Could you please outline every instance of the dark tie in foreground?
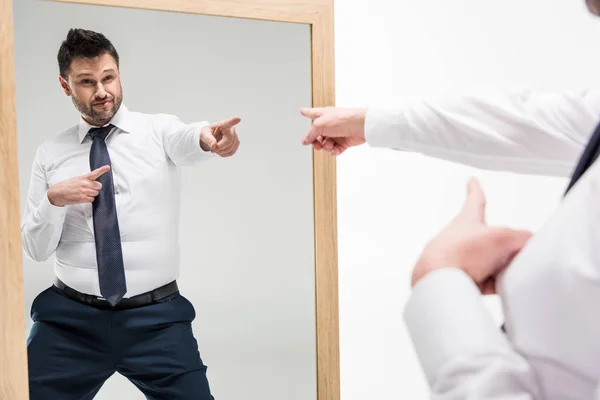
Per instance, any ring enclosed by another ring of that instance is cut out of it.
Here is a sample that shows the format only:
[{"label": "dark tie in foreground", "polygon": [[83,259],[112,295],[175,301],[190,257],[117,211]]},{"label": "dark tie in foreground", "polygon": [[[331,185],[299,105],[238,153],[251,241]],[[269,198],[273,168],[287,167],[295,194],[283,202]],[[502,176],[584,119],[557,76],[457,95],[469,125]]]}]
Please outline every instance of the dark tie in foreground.
[{"label": "dark tie in foreground", "polygon": [[[117,304],[123,297],[127,291],[125,277],[120,235],[115,202],[112,168],[97,179],[102,185],[98,195],[93,202],[93,219],[100,290],[102,296],[113,305]],[[93,128],[88,132],[93,140],[90,153],[90,167],[92,171],[105,165],[112,166],[105,140],[114,125],[109,125],[101,128]]]},{"label": "dark tie in foreground", "polygon": [[589,140],[584,151],[580,157],[579,161],[572,175],[571,180],[569,184],[566,192],[568,192],[594,162],[597,158],[600,152],[600,125],[599,125]]},{"label": "dark tie in foreground", "polygon": [[[580,157],[577,165],[573,173],[565,194],[566,195],[598,157],[600,153],[600,125],[598,125],[589,140],[583,152]],[[504,323],[501,328],[505,333],[506,331]]]}]

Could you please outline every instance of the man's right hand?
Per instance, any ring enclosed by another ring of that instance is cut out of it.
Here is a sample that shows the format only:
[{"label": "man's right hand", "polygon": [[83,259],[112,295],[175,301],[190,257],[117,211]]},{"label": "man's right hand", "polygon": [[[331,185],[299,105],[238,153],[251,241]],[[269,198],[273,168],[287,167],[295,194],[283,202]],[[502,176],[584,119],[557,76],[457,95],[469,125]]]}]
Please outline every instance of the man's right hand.
[{"label": "man's right hand", "polygon": [[355,146],[360,145],[365,143],[365,134],[364,129],[366,114],[366,109],[355,109],[345,108],[328,107],[324,108],[305,108],[301,109],[301,114],[311,119],[313,123],[309,131],[302,141],[303,145],[312,145],[315,150],[324,150],[335,156],[339,155],[349,148]]},{"label": "man's right hand", "polygon": [[102,187],[101,183],[95,180],[111,169],[108,165],[99,168],[89,173],[60,182],[52,186],[48,191],[48,199],[52,205],[60,207],[68,205],[87,203],[91,203],[98,194]]}]

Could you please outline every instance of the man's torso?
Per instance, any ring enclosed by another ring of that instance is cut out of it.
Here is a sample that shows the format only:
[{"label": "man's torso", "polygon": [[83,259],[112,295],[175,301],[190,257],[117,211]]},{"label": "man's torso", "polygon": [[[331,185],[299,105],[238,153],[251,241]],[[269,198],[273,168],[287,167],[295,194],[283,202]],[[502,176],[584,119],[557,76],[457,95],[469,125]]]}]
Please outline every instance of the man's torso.
[{"label": "man's torso", "polygon": [[515,349],[525,356],[535,368],[545,392],[553,398],[584,399],[594,398],[600,373],[600,289],[600,163],[594,163],[571,190],[550,219],[532,238],[506,271],[498,278],[498,291],[502,300],[506,321],[507,334]]},{"label": "man's torso", "polygon": [[[111,171],[113,175],[116,204],[128,290],[126,298],[159,287],[177,278],[179,266],[178,231],[180,184],[179,172],[165,153],[161,135],[154,131],[154,123],[161,115],[149,115],[127,112],[127,132],[117,126],[105,140],[111,159]],[[84,293],[99,295],[92,208],[91,203],[67,206],[66,215],[61,238],[56,251],[55,269],[58,279]],[[80,126],[75,126],[44,144],[40,152],[40,160],[49,186],[90,171],[89,156],[92,141],[88,136],[81,142],[79,134]]]}]

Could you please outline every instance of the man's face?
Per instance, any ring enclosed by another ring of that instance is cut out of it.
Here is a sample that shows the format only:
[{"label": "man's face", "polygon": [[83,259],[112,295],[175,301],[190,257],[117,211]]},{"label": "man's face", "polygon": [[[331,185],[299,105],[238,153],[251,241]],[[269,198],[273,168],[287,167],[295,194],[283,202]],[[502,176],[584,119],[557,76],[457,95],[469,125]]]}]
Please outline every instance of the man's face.
[{"label": "man's face", "polygon": [[586,1],[589,11],[595,15],[600,16],[600,0],[586,0]]},{"label": "man's face", "polygon": [[93,125],[101,126],[109,122],[118,110],[122,102],[122,89],[119,72],[115,59],[110,54],[104,54],[93,59],[79,58],[72,60],[67,79],[59,78],[62,87],[66,94],[71,97],[76,108],[87,122]]}]

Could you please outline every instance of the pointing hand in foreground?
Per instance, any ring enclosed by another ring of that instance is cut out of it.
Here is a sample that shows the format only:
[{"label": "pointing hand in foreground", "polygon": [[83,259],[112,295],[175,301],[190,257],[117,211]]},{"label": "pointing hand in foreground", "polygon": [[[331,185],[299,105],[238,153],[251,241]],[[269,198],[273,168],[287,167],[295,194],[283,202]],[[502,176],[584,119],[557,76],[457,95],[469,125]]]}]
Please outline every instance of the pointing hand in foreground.
[{"label": "pointing hand in foreground", "polygon": [[302,141],[303,145],[312,145],[315,150],[323,150],[334,156],[338,156],[351,147],[360,145],[365,143],[365,135],[364,128],[366,113],[366,109],[357,109],[345,108],[327,107],[325,108],[305,108],[301,109],[301,114],[306,117],[312,120],[312,126]]},{"label": "pointing hand in foreground", "polygon": [[477,179],[473,179],[469,182],[467,197],[462,209],[454,219],[432,240],[427,244],[414,268],[412,279],[413,286],[422,278],[430,272],[447,267],[459,268],[469,275],[478,286],[483,294],[492,294],[496,293],[495,282],[496,276],[508,266],[514,257],[524,246],[531,236],[531,232],[501,227],[489,227],[485,221],[485,209],[486,203],[484,194]]}]

